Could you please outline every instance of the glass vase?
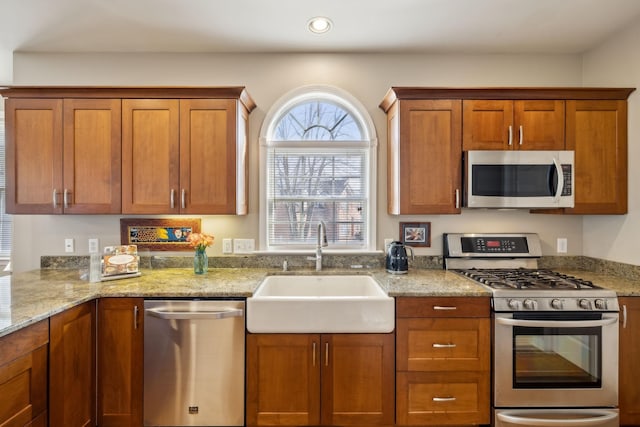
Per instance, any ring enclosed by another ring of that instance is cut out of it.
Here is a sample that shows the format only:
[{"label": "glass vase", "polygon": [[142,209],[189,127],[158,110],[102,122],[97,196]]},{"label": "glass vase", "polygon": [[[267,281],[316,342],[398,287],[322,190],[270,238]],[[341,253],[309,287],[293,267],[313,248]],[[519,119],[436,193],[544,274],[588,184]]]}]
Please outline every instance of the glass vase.
[{"label": "glass vase", "polygon": [[199,250],[199,249],[195,251],[194,258],[194,274],[205,274],[208,270],[208,257],[205,249]]}]

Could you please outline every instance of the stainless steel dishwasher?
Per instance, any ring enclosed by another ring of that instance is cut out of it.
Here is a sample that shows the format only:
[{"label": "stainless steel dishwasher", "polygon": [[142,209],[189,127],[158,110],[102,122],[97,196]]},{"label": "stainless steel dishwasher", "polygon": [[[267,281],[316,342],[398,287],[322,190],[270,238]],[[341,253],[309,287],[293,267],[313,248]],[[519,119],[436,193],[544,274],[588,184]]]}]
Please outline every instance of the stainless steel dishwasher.
[{"label": "stainless steel dishwasher", "polygon": [[144,304],[145,309],[144,330],[144,426],[244,426],[244,390],[245,342],[244,301],[230,300],[146,300]]}]

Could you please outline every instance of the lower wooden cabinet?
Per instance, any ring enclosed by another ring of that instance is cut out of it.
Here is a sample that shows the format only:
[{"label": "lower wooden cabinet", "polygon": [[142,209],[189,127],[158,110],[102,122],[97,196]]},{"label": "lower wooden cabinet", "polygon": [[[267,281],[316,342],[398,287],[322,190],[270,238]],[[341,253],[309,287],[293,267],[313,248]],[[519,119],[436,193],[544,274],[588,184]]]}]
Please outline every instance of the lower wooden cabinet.
[{"label": "lower wooden cabinet", "polygon": [[490,307],[488,298],[396,298],[397,363],[396,368],[396,425],[453,425],[490,424],[490,384],[491,352]]},{"label": "lower wooden cabinet", "polygon": [[98,300],[97,355],[97,405],[98,413],[97,418],[99,427],[139,427],[143,425],[143,347],[144,343],[143,312],[143,298],[103,298]]},{"label": "lower wooden cabinet", "polygon": [[49,335],[49,324],[47,319],[0,338],[0,426],[47,426],[47,359]]},{"label": "lower wooden cabinet", "polygon": [[91,301],[67,310],[50,318],[49,375],[49,427],[73,427],[95,426],[96,407],[95,402],[95,383],[96,379],[95,356],[95,301]]},{"label": "lower wooden cabinet", "polygon": [[637,356],[640,352],[640,302],[640,298],[636,297],[620,297],[619,302],[621,309],[619,336],[619,398],[620,420],[620,425],[640,425],[640,387],[638,387],[640,380],[640,367]]},{"label": "lower wooden cabinet", "polygon": [[361,426],[394,425],[394,334],[248,334],[247,339],[247,376],[246,422],[248,426],[267,425],[301,426],[306,425],[357,425]]}]

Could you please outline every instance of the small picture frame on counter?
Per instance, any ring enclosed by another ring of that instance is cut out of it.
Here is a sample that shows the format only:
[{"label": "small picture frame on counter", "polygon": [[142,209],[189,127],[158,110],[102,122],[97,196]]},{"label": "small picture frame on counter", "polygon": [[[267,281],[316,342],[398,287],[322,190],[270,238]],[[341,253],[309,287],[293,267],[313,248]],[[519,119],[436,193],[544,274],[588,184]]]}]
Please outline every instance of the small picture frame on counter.
[{"label": "small picture frame on counter", "polygon": [[431,222],[400,222],[400,228],[399,233],[400,241],[406,245],[416,247],[431,247]]}]

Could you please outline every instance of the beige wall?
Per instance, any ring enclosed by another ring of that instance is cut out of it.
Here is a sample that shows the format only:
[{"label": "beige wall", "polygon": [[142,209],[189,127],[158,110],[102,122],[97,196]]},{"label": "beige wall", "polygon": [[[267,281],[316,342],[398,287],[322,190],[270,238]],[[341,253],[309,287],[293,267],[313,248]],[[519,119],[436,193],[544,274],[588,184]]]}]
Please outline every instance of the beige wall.
[{"label": "beige wall", "polygon": [[[629,199],[629,214],[622,216],[592,216],[584,218],[584,251],[585,255],[617,261],[636,265],[640,265],[640,170],[638,166],[640,159],[640,94],[637,90],[631,94],[628,104],[628,145],[629,175],[628,179]],[[619,32],[613,36],[605,43],[584,55],[584,85],[632,87],[640,89],[640,51],[637,44],[640,39],[640,21],[637,24]]]},{"label": "beige wall", "polygon": [[[582,62],[580,55],[411,55],[365,54],[359,55],[337,54],[240,54],[236,55],[176,54],[39,54],[16,53],[14,57],[13,85],[245,85],[259,107],[250,116],[250,213],[247,217],[215,216],[203,217],[203,229],[216,235],[216,243],[210,251],[212,255],[221,254],[221,238],[258,237],[258,136],[265,114],[276,100],[291,89],[308,84],[331,84],[348,91],[365,105],[377,129],[379,142],[378,175],[378,248],[382,250],[384,238],[398,238],[398,221],[430,221],[432,225],[432,248],[421,249],[416,253],[438,255],[442,252],[442,232],[523,231],[541,233],[544,254],[555,254],[556,237],[568,237],[570,254],[583,254],[582,217],[542,215],[532,215],[525,211],[464,211],[462,215],[394,217],[386,214],[386,126],[384,113],[377,106],[390,86],[581,86]],[[76,254],[87,254],[87,237],[99,237],[102,245],[119,243],[119,216],[16,216],[14,267],[16,271],[38,268],[40,255],[63,255],[63,238],[72,237],[76,239]]]}]

